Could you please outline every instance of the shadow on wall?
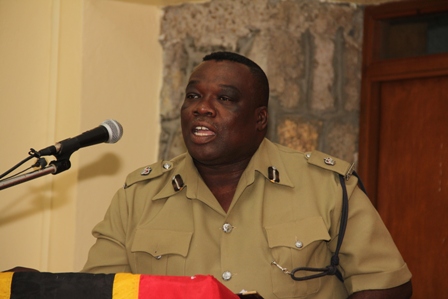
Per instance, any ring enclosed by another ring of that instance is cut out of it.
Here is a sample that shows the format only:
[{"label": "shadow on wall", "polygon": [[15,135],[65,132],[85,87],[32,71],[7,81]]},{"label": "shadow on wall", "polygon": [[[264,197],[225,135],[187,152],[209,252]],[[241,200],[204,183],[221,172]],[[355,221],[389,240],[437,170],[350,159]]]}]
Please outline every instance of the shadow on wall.
[{"label": "shadow on wall", "polygon": [[113,153],[107,153],[103,155],[98,159],[93,162],[81,168],[79,172],[79,181],[82,181],[90,179],[94,177],[103,176],[112,176],[118,173],[121,167],[121,162],[117,155]]},{"label": "shadow on wall", "polygon": [[[4,206],[0,211],[0,226],[19,221],[37,214],[42,213],[47,210],[53,210],[61,208],[69,203],[71,189],[81,181],[88,180],[95,177],[104,176],[112,176],[118,173],[121,167],[121,162],[117,155],[110,153],[106,153],[93,162],[83,167],[79,171],[79,175],[78,180],[73,180],[65,178],[59,178],[63,181],[64,187],[55,189],[53,187],[54,182],[50,182],[44,183],[38,186],[29,186],[21,185],[27,188],[23,195],[13,199],[10,204]],[[27,202],[28,204],[25,208],[23,207]]]}]

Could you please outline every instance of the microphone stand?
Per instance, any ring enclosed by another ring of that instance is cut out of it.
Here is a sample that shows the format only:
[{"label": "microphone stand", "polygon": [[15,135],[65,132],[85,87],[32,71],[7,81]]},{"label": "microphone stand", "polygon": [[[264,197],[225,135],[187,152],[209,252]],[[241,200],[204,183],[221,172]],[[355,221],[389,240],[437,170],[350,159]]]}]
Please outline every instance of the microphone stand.
[{"label": "microphone stand", "polygon": [[0,190],[8,188],[22,183],[31,180],[51,173],[55,173],[57,168],[53,165],[48,165],[48,166],[42,169],[27,173],[0,181]]},{"label": "microphone stand", "polygon": [[68,153],[68,154],[57,156],[57,160],[52,162],[47,166],[45,168],[23,174],[2,180],[0,180],[0,190],[1,190],[23,183],[42,176],[49,174],[57,174],[70,168],[72,163],[69,160],[69,158],[72,153]]}]

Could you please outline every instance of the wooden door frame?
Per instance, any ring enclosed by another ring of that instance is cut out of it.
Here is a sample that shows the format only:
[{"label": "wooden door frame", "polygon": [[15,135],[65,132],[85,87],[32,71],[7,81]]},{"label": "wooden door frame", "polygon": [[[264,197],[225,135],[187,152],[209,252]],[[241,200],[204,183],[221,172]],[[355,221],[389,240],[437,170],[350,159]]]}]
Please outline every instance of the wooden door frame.
[{"label": "wooden door frame", "polygon": [[384,82],[403,79],[421,78],[448,75],[448,53],[431,55],[420,57],[380,60],[379,57],[382,21],[395,18],[416,16],[438,12],[448,12],[448,0],[420,0],[416,1],[397,2],[376,6],[370,6],[365,9],[364,19],[363,56],[361,90],[359,151],[358,172],[364,183],[372,203],[377,207],[377,198],[379,154],[380,99],[381,85]]}]

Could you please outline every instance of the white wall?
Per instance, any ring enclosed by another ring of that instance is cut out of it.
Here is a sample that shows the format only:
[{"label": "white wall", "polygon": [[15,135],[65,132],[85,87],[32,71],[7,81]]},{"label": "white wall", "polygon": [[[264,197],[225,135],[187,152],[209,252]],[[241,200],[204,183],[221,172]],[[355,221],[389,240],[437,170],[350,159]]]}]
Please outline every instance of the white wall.
[{"label": "white wall", "polygon": [[[89,0],[0,0],[0,174],[26,157],[30,148],[39,149],[97,126],[108,117],[118,120],[124,127],[124,136],[116,145],[102,144],[76,151],[71,157],[72,169],[57,175],[49,175],[0,191],[0,271],[20,265],[53,272],[79,271],[84,264],[88,249],[94,241],[90,233],[93,226],[101,220],[113,194],[123,183],[126,174],[141,165],[154,162],[157,157],[159,130],[159,91],[161,86],[162,54],[158,41],[159,23],[161,10],[147,1]],[[55,158],[48,156],[48,163]]]},{"label": "white wall", "polygon": [[102,219],[110,200],[117,189],[123,186],[126,174],[143,165],[154,162],[157,157],[159,134],[159,95],[162,79],[162,53],[158,41],[160,12],[156,7],[146,4],[119,1],[97,0],[85,1],[83,13],[84,20],[83,25],[83,67],[82,83],[83,95],[81,111],[87,129],[97,121],[109,118],[116,118],[124,127],[124,137],[115,145],[106,145],[96,148],[86,149],[80,153],[80,162],[79,189],[77,199],[77,224],[76,239],[75,266],[84,266],[88,251],[94,240],[90,233],[94,225]]}]

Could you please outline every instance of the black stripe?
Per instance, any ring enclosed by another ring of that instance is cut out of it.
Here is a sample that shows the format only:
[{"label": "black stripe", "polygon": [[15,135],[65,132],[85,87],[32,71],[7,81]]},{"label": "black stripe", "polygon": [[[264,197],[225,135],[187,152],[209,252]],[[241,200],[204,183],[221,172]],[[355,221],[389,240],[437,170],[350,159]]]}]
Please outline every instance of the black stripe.
[{"label": "black stripe", "polygon": [[11,287],[11,294],[10,299],[27,299],[31,298],[36,299],[110,299],[112,298],[113,283],[115,274],[97,274],[75,273],[61,273],[29,272],[16,272],[13,276]]}]

